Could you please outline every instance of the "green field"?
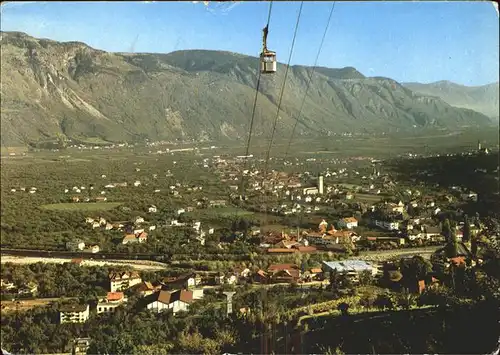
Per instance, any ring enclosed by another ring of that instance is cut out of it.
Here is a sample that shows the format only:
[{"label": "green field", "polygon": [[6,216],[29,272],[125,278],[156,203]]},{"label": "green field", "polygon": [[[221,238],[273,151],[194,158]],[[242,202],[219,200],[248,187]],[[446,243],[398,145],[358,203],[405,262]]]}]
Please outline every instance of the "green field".
[{"label": "green field", "polygon": [[355,200],[356,200],[363,203],[375,203],[380,201],[381,199],[382,201],[383,196],[378,195],[366,194],[359,193],[355,194]]},{"label": "green field", "polygon": [[99,211],[110,210],[115,208],[121,205],[123,203],[115,202],[97,202],[93,203],[66,203],[50,204],[39,206],[43,209],[57,211]]},{"label": "green field", "polygon": [[248,211],[240,208],[234,207],[214,207],[201,210],[197,210],[195,213],[199,215],[209,216],[216,217],[216,216],[223,217],[237,217],[250,216],[254,215],[254,212]]}]

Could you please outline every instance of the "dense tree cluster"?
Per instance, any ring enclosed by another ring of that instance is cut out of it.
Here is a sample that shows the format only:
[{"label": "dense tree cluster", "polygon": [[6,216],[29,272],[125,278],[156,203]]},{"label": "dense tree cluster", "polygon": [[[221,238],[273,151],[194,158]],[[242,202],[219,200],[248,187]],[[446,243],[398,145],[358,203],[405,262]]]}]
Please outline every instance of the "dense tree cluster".
[{"label": "dense tree cluster", "polygon": [[109,271],[114,271],[129,270],[125,267],[82,267],[74,263],[56,264],[58,263],[38,263],[23,265],[8,263],[2,264],[1,273],[1,279],[12,282],[18,287],[26,286],[29,282],[34,283],[38,286],[37,296],[43,298],[66,297],[78,297],[84,300],[92,300],[100,296],[106,295],[106,293],[109,288]]}]

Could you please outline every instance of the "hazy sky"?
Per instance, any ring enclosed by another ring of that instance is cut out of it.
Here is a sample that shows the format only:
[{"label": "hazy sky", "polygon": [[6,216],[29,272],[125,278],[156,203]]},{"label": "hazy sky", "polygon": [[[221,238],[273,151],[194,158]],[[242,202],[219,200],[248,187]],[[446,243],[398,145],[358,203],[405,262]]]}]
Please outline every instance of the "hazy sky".
[{"label": "hazy sky", "polygon": [[[453,2],[337,2],[319,62],[321,66],[334,67],[353,66],[367,76],[386,76],[402,82],[409,81],[428,82],[447,80],[467,85],[479,85],[499,81],[499,22],[497,14],[491,2]],[[261,48],[261,31],[267,19],[268,2],[232,2],[224,3],[210,2],[207,7],[201,2],[76,2],[27,2],[23,3],[9,3],[2,6],[1,31],[24,31],[30,35],[62,41],[82,41],[93,47],[109,51],[166,52],[183,49],[209,49],[233,51],[257,56]],[[299,27],[292,64],[313,65],[332,2],[305,2]],[[287,61],[300,2],[274,2],[268,40],[268,48],[276,51],[280,62]]]}]

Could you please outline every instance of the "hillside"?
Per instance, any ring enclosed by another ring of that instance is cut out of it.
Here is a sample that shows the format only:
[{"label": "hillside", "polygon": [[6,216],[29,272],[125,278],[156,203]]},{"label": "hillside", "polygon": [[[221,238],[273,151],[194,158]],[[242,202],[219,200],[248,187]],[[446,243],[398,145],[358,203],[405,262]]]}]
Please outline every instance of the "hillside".
[{"label": "hillside", "polygon": [[[141,54],[109,53],[91,48],[84,43],[74,42],[62,43],[45,39],[37,39],[19,32],[2,32],[1,37],[1,136],[3,146],[20,145],[63,136],[78,140],[129,141],[191,139],[199,140],[240,139],[246,136],[254,98],[258,63],[257,58],[226,52],[201,50],[179,51],[166,54]],[[437,98],[416,94],[393,80],[386,78],[366,78],[354,68],[341,69],[321,68],[315,74],[297,133],[301,135],[316,135],[330,132],[375,132],[411,129],[422,127],[454,129],[470,125],[479,126],[492,123],[489,118],[471,110],[455,108]],[[276,112],[279,93],[286,66],[279,63],[277,74],[263,77],[256,112],[255,135],[267,137]],[[289,72],[278,128],[277,136],[287,134],[295,120],[306,88],[309,66],[292,66]]]},{"label": "hillside", "polygon": [[484,114],[497,120],[499,116],[499,82],[482,86],[470,87],[461,85],[447,81],[440,81],[428,84],[414,83],[404,83],[403,85],[411,90],[421,94],[438,97],[452,106],[471,109]]}]

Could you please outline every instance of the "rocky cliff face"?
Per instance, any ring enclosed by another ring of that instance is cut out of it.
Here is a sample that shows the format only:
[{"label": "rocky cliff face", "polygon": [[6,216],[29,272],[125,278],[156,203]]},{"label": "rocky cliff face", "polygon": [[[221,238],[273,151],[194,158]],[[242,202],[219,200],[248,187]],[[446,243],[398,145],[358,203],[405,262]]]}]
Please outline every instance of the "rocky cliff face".
[{"label": "rocky cliff face", "polygon": [[[82,43],[74,42],[62,43],[44,39],[37,39],[22,33],[2,32],[1,37],[1,135],[3,145],[23,145],[61,135],[78,140],[127,141],[190,139],[200,140],[228,138],[240,139],[246,135],[253,105],[259,59],[233,53],[216,51],[180,51],[167,54],[134,54],[110,53],[93,49]],[[377,132],[416,127],[430,127],[454,129],[461,126],[491,124],[490,119],[483,114],[451,106],[439,98],[418,94],[388,78],[366,78],[354,68],[333,69],[319,67],[314,76],[296,134],[313,136],[330,132]],[[294,66],[290,68],[283,100],[277,134],[288,134],[297,117],[311,68],[303,66]],[[263,76],[256,111],[255,136],[267,136],[275,115],[285,67],[279,63],[277,74]]]},{"label": "rocky cliff face", "polygon": [[490,117],[497,121],[499,117],[499,82],[481,86],[470,87],[457,84],[447,81],[441,81],[429,84],[411,83],[405,83],[404,86],[417,93],[425,95],[438,97],[447,103],[455,107],[466,108],[474,110]]}]

